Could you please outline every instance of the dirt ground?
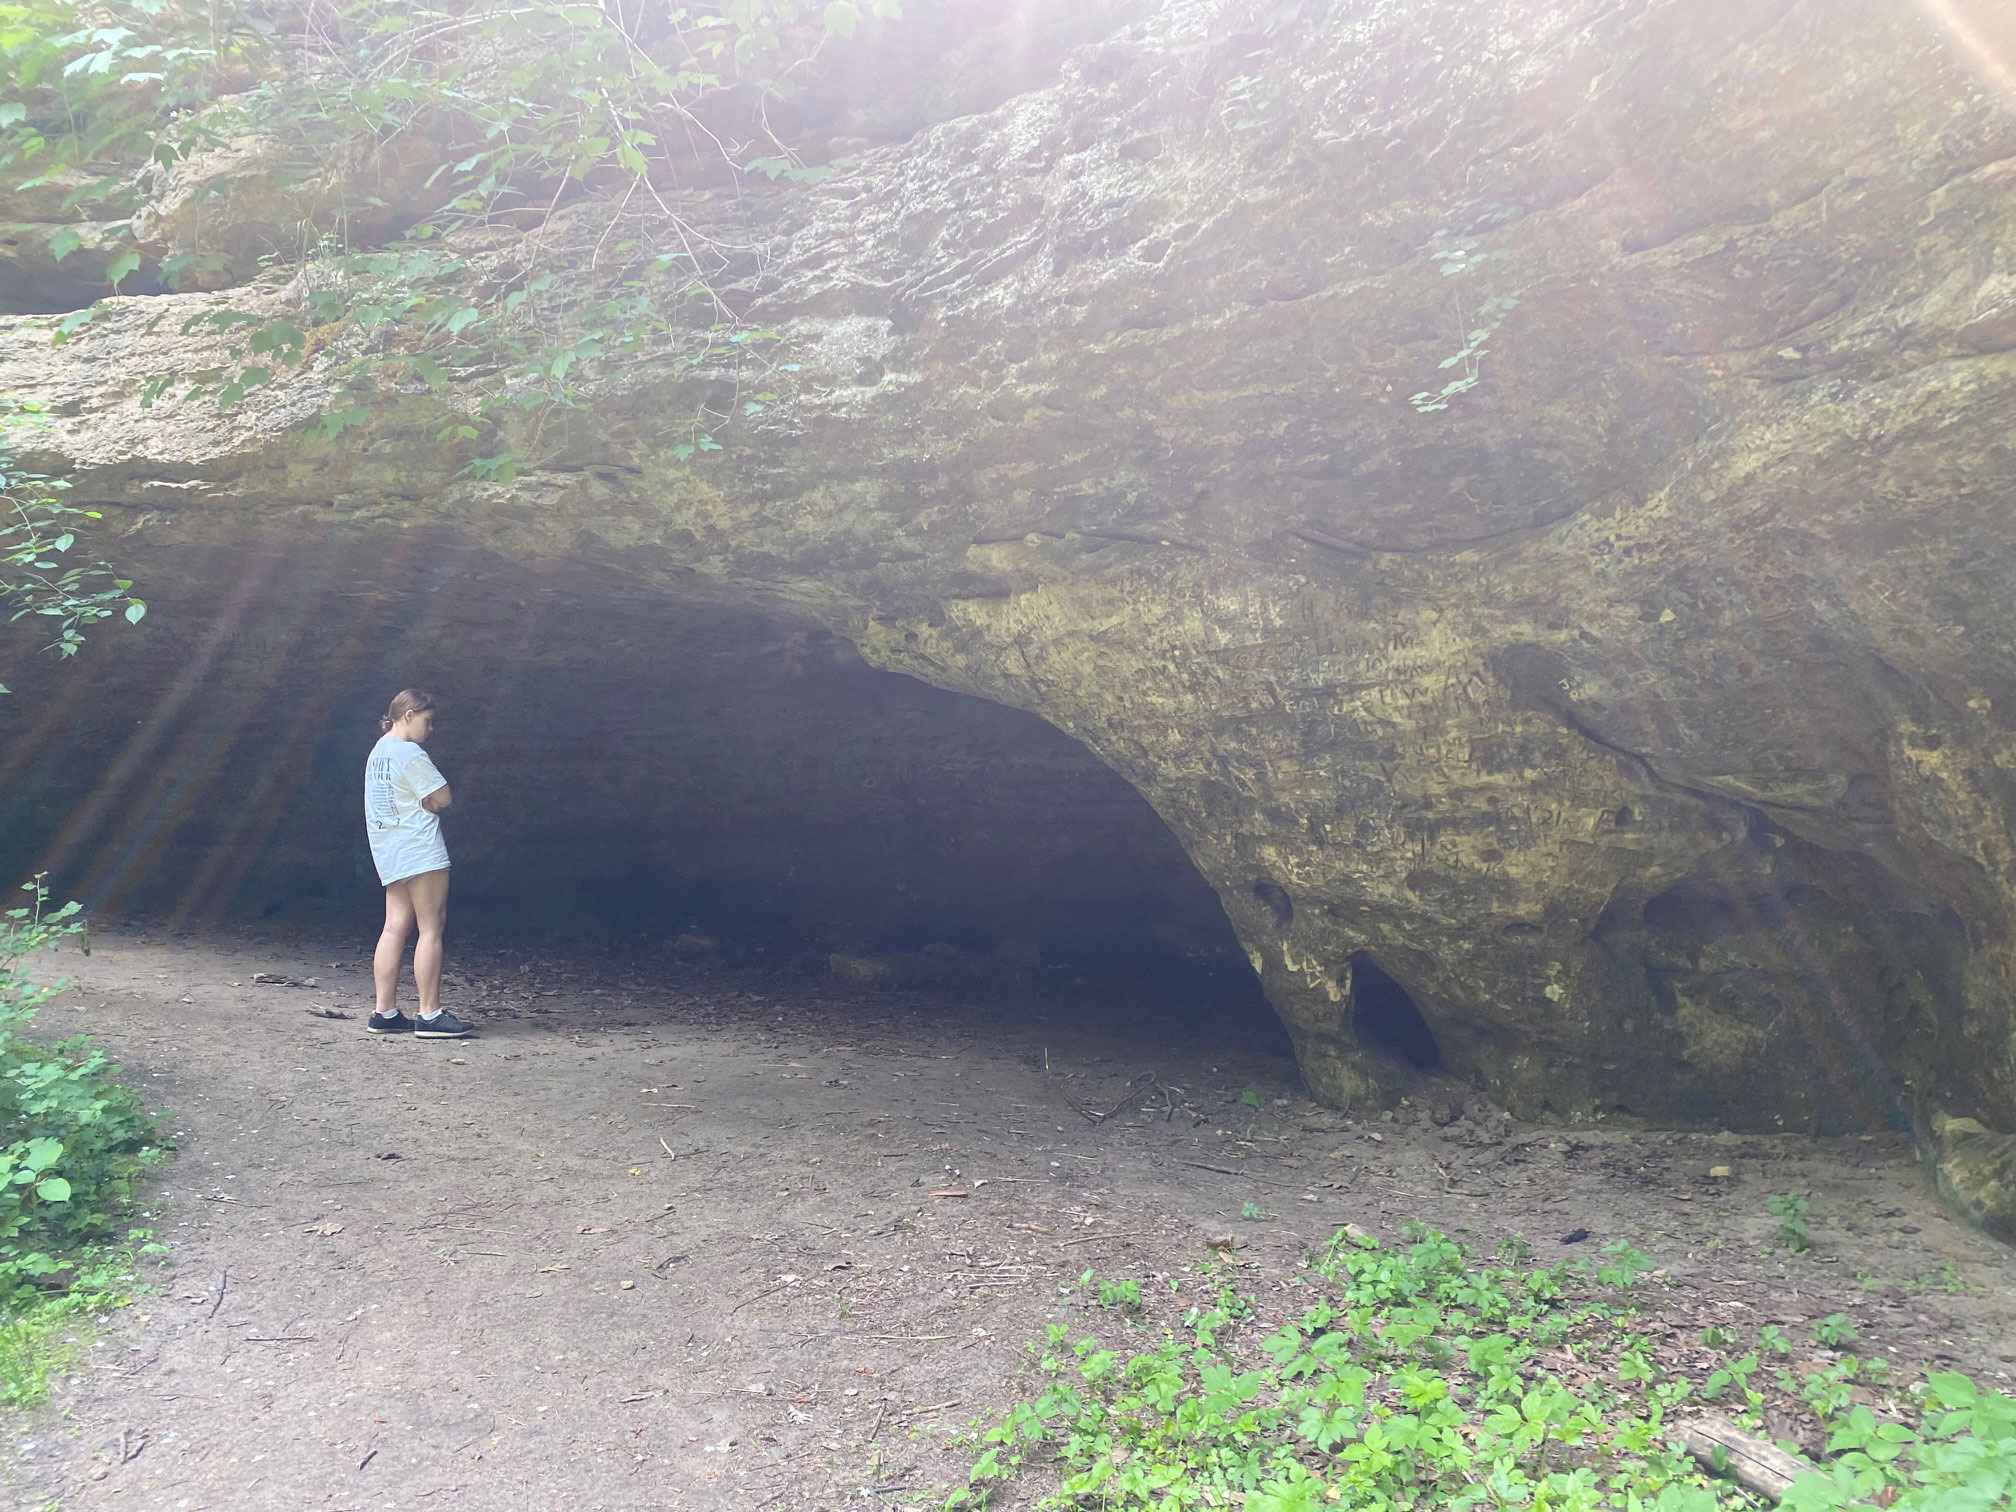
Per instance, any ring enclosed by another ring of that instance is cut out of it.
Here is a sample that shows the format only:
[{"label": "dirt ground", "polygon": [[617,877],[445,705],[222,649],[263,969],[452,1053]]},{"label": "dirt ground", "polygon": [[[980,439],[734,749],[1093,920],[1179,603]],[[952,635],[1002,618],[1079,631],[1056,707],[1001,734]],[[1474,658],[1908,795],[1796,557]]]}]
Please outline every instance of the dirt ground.
[{"label": "dirt ground", "polygon": [[[1419,1217],[1482,1249],[1519,1234],[1550,1260],[1570,1233],[1631,1241],[1667,1270],[1675,1317],[1796,1325],[1845,1311],[1868,1351],[2007,1379],[2016,1362],[2016,1258],[1948,1218],[1897,1141],[1540,1128],[1511,1123],[1473,1094],[1455,1119],[1445,1095],[1369,1120],[1322,1110],[1299,1091],[1290,1062],[1068,1004],[889,991],[640,959],[599,970],[591,960],[498,951],[454,961],[444,999],[485,1026],[480,1040],[437,1044],[366,1036],[370,973],[357,947],[124,932],[64,967],[82,986],[45,1010],[47,1029],[98,1035],[173,1118],[179,1151],[147,1208],[173,1257],[45,1409],[14,1418],[7,1503],[19,1508],[830,1509],[932,1503],[964,1473],[947,1433],[1013,1399],[1027,1340],[1079,1309],[1081,1272],[1145,1279],[1186,1273],[1211,1237],[1235,1234],[1251,1290],[1278,1289],[1310,1247],[1350,1220],[1384,1237]],[[1816,1255],[1797,1258],[1774,1246],[1766,1197],[1810,1188]],[[258,971],[314,983],[259,985]]]}]

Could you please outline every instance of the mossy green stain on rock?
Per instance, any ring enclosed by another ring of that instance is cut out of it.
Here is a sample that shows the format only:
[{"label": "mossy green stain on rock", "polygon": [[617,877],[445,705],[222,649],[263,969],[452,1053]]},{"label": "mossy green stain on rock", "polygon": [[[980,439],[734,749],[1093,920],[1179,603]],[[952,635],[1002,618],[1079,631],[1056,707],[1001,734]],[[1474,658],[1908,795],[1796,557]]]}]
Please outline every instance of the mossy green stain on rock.
[{"label": "mossy green stain on rock", "polygon": [[1933,1157],[1938,1188],[1945,1199],[1984,1231],[2006,1242],[2016,1242],[2016,1135],[1992,1132],[1974,1119],[1948,1118],[1938,1121],[1936,1150]]}]

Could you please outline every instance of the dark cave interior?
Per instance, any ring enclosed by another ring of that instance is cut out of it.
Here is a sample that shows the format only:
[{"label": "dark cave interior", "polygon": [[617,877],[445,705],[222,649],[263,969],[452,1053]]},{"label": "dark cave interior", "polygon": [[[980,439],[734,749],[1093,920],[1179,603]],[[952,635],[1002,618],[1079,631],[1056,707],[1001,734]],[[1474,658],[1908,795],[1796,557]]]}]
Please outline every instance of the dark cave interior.
[{"label": "dark cave interior", "polygon": [[823,628],[743,603],[615,591],[606,580],[538,578],[439,541],[411,544],[398,564],[196,547],[173,551],[149,575],[153,611],[136,632],[105,631],[71,664],[24,656],[0,674],[16,695],[0,702],[0,860],[11,875],[47,869],[54,889],[99,913],[181,931],[240,925],[279,934],[370,933],[378,895],[358,816],[361,763],[391,692],[422,685],[440,701],[432,752],[458,795],[446,828],[455,866],[450,945],[530,944],[820,974],[836,951],[881,962],[889,983],[946,999],[1072,1000],[1073,1011],[1286,1054],[1287,1044],[1213,892],[1139,793],[1068,737],[1031,715],[873,668]]}]

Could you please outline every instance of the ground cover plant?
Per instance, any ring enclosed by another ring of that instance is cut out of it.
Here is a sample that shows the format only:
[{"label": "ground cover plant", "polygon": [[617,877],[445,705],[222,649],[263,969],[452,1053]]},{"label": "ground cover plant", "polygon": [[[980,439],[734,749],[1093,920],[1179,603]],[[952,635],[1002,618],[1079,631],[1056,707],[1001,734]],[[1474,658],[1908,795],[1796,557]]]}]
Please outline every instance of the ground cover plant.
[{"label": "ground cover plant", "polygon": [[129,1300],[136,1283],[134,1265],[141,1255],[161,1253],[147,1230],[129,1225],[137,1180],[163,1153],[155,1119],[117,1078],[104,1053],[82,1036],[48,1044],[23,1032],[39,1007],[64,989],[62,980],[39,981],[29,974],[30,959],[64,940],[83,940],[83,926],[75,903],[51,909],[42,878],[25,885],[25,902],[0,916],[0,1122],[7,1142],[0,1152],[0,1401],[26,1406],[42,1398],[49,1374],[62,1367],[92,1315]]},{"label": "ground cover plant", "polygon": [[[1522,1508],[1537,1512],[1713,1512],[1770,1505],[1693,1460],[1677,1443],[1677,1424],[1710,1411],[1765,1437],[1786,1437],[1820,1466],[1792,1485],[1781,1505],[1799,1512],[1867,1505],[1919,1512],[1983,1512],[2016,1506],[2016,1400],[1953,1373],[1908,1380],[1879,1357],[1863,1359],[1831,1347],[1853,1341],[1833,1318],[1814,1326],[1810,1344],[1770,1325],[1747,1340],[1720,1328],[1678,1337],[1661,1305],[1667,1284],[1645,1256],[1620,1242],[1597,1259],[1533,1266],[1516,1244],[1485,1265],[1438,1231],[1416,1224],[1392,1247],[1354,1229],[1341,1230],[1296,1277],[1288,1307],[1244,1292],[1235,1258],[1214,1256],[1189,1277],[1162,1283],[1158,1317],[1114,1305],[1116,1282],[1097,1283],[1103,1338],[1054,1323],[1031,1361],[1039,1390],[969,1436],[977,1459],[947,1506],[1314,1512],[1318,1509]],[[1113,1341],[1108,1318],[1129,1336]]]}]

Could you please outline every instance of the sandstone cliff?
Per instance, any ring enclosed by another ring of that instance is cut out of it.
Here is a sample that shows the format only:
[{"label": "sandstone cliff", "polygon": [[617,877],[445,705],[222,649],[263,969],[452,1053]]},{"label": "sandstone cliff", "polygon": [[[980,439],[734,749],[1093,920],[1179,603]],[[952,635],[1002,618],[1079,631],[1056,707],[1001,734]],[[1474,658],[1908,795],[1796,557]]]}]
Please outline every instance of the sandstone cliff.
[{"label": "sandstone cliff", "polygon": [[863,153],[820,183],[751,195],[693,189],[679,211],[741,239],[721,288],[743,314],[778,331],[801,369],[781,401],[739,423],[725,451],[674,461],[693,386],[605,374],[590,410],[522,438],[535,463],[506,485],[462,478],[421,397],[330,443],[299,428],[318,403],[316,367],[234,409],[140,407],[149,372],[198,365],[181,318],[206,303],[286,300],[285,274],[229,292],[125,297],[65,346],[48,348],[49,314],[8,321],[0,387],[55,406],[47,450],[88,500],[128,512],[134,546],[265,540],[302,552],[440,530],[514,563],[604,575],[633,593],[732,595],[820,621],[877,665],[1033,712],[1077,739],[1148,798],[1217,892],[1320,1097],[1339,1104],[1393,1094],[1407,1070],[1353,1030],[1352,962],[1370,958],[1414,995],[1450,1068],[1527,1116],[1633,1115],[1752,1128],[1854,1128],[1938,1109],[2001,1130],[2016,1122],[2016,111],[1977,57],[1909,0],[1444,0],[1252,5],[1176,0],[1075,49],[1049,83]]}]

